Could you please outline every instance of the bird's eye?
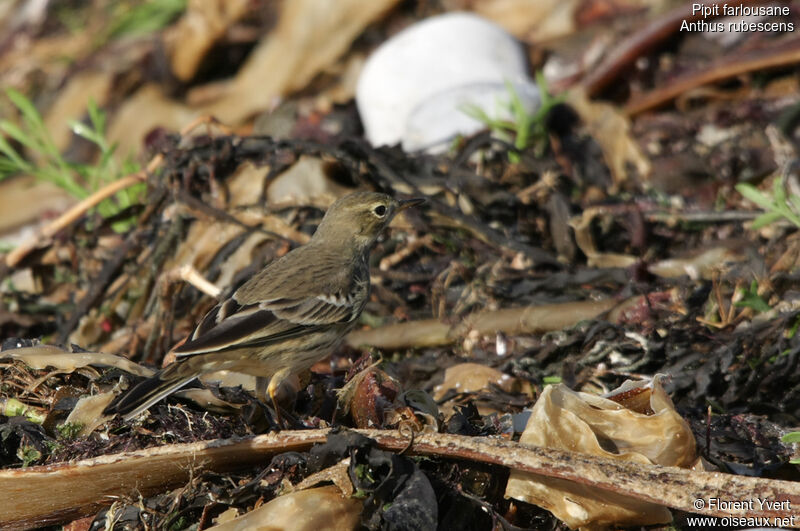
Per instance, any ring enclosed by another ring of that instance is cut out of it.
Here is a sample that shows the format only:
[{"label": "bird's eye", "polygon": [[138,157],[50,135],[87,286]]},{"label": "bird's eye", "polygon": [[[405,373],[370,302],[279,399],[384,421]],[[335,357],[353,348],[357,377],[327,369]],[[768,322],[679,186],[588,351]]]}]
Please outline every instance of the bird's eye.
[{"label": "bird's eye", "polygon": [[386,213],[387,209],[385,205],[379,205],[374,208],[373,212],[379,217],[383,217]]}]

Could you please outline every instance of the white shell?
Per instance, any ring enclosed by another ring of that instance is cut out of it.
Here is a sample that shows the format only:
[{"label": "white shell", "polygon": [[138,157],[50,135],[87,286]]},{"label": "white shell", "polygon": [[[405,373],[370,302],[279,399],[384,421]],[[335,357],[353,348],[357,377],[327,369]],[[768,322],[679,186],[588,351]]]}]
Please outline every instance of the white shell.
[{"label": "white shell", "polygon": [[524,50],[514,37],[495,24],[475,15],[467,13],[449,13],[424,20],[402,31],[379,47],[366,62],[357,85],[356,100],[368,140],[375,146],[401,142],[407,151],[445,144],[456,134],[470,134],[484,128],[483,124],[464,114],[460,107],[467,102],[478,104],[492,117],[498,97],[507,102],[509,95],[504,83],[511,81],[526,105],[533,109],[538,103],[538,91],[527,75],[527,62]]}]

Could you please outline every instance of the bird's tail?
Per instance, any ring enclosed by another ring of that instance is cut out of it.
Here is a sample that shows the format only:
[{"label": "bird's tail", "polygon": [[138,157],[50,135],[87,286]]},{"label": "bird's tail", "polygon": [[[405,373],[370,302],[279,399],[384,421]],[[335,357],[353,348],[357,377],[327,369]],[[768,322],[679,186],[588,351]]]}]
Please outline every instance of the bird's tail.
[{"label": "bird's tail", "polygon": [[115,398],[103,411],[104,415],[120,414],[126,420],[131,419],[157,402],[183,387],[196,378],[196,373],[187,375],[181,370],[180,363],[175,363],[159,371],[152,376]]}]

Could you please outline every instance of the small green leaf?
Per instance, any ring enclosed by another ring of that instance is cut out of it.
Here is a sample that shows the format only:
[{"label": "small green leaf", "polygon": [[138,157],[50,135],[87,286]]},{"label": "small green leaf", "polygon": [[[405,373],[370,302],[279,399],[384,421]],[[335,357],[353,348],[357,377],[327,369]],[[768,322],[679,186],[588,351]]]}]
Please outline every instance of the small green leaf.
[{"label": "small green leaf", "polygon": [[84,123],[73,120],[69,122],[70,127],[73,132],[77,135],[82,137],[98,145],[104,144],[104,139],[98,135],[96,131],[89,127]]},{"label": "small green leaf", "polygon": [[465,114],[487,125],[488,126],[492,120],[485,111],[485,110],[478,105],[473,103],[465,103],[458,108]]},{"label": "small green leaf", "polygon": [[753,280],[750,285],[749,289],[742,289],[741,291],[743,296],[742,299],[736,302],[734,306],[741,307],[747,307],[762,313],[771,310],[771,308],[767,302],[758,294],[758,284],[756,280]]},{"label": "small green leaf", "polygon": [[785,188],[781,179],[775,178],[773,182],[773,203],[777,205],[784,205],[786,202],[786,193]]},{"label": "small green leaf", "polygon": [[83,424],[79,423],[71,422],[67,422],[56,426],[56,430],[58,433],[61,439],[71,440],[75,439],[83,428]]},{"label": "small green leaf", "polygon": [[34,139],[15,124],[8,121],[2,121],[0,124],[0,130],[21,144],[29,149],[35,150],[37,149],[37,145]]},{"label": "small green leaf", "polygon": [[800,443],[800,431],[794,431],[788,433],[781,437],[781,441],[785,443]]},{"label": "small green leaf", "polygon": [[752,224],[752,228],[755,230],[759,229],[776,221],[782,218],[783,216],[780,212],[772,211],[760,215],[753,220]]},{"label": "small green leaf", "polygon": [[111,37],[142,35],[156,31],[166,26],[186,8],[186,0],[150,0],[127,10],[115,21],[111,25],[109,32]]},{"label": "small green leaf", "polygon": [[93,128],[97,133],[100,138],[104,138],[105,134],[106,116],[104,112],[98,107],[94,99],[90,98],[87,105],[88,114]]},{"label": "small green leaf", "polygon": [[42,453],[33,446],[25,445],[21,445],[17,450],[17,456],[22,462],[23,468],[30,466],[42,458]]},{"label": "small green leaf", "polygon": [[0,152],[2,152],[17,169],[13,171],[31,171],[32,167],[28,162],[21,158],[14,148],[8,143],[4,137],[0,136]]},{"label": "small green leaf", "polygon": [[743,196],[757,205],[765,209],[770,210],[774,209],[774,205],[768,196],[753,186],[747,183],[736,184],[737,191]]},{"label": "small green leaf", "polygon": [[34,124],[43,127],[43,121],[38,111],[30,100],[21,93],[15,90],[10,88],[6,90],[6,94],[12,102],[20,111],[25,119],[32,124]]}]

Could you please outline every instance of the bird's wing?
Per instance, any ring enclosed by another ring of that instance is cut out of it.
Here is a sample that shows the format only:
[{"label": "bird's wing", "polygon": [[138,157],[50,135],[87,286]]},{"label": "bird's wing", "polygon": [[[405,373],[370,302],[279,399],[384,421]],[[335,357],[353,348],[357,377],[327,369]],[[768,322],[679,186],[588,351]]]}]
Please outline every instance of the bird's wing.
[{"label": "bird's wing", "polygon": [[182,356],[263,345],[298,336],[319,325],[304,325],[280,319],[272,311],[260,308],[256,305],[240,306],[231,298],[210,311],[204,318],[187,341],[175,350],[176,355]]},{"label": "bird's wing", "polygon": [[369,281],[355,275],[347,289],[316,289],[311,293],[306,289],[297,289],[294,296],[283,295],[272,299],[268,290],[262,290],[260,302],[241,303],[238,299],[238,292],[232,297],[209,311],[186,342],[174,351],[180,357],[203,353],[249,347],[264,346],[354,320],[360,312],[365,296],[361,291],[368,290]]}]

